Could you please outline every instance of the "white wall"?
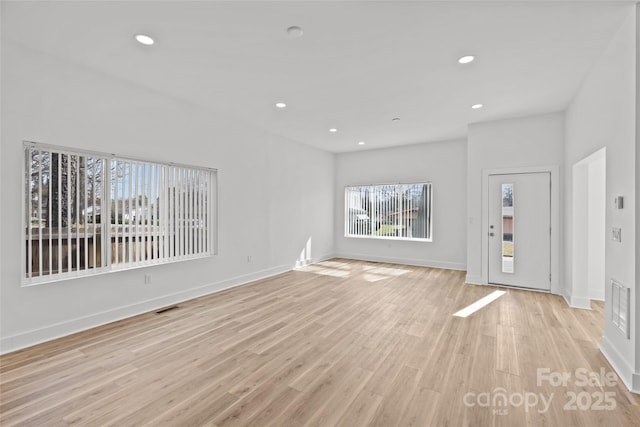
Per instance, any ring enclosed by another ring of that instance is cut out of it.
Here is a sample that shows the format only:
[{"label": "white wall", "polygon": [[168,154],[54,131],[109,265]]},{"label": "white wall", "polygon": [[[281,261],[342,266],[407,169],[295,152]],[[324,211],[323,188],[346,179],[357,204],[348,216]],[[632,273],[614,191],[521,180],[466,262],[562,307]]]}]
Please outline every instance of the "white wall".
[{"label": "white wall", "polygon": [[606,226],[606,157],[601,157],[588,164],[588,205],[587,209],[588,217],[588,244],[587,242],[588,254],[587,268],[588,272],[588,298],[604,301],[605,293],[605,248],[606,240],[605,236]]},{"label": "white wall", "polygon": [[[640,74],[639,70],[640,64],[640,6],[636,5],[636,39],[635,43],[636,51],[636,84],[635,88],[636,94],[636,155],[635,167],[636,177],[635,187],[636,193],[636,208],[635,212],[636,220],[636,251],[640,250],[640,117]],[[635,342],[636,346],[635,350],[636,354],[635,361],[635,373],[633,379],[633,389],[637,391],[640,390],[640,359],[640,331],[638,327],[638,309],[640,306],[640,263],[636,258],[635,266],[636,294],[635,302],[636,312]]]},{"label": "white wall", "polygon": [[[336,156],[335,200],[335,236],[336,252],[338,256],[360,259],[459,269],[465,269],[465,252],[466,144],[464,140],[456,140],[404,146],[404,147],[340,154]],[[428,181],[433,183],[433,242],[416,242],[392,240],[344,238],[344,187],[348,185],[407,182],[420,182]]]},{"label": "white wall", "polygon": [[[237,123],[222,112],[206,111],[197,105],[83,68],[11,44],[4,39],[2,43],[2,125],[1,192],[2,196],[0,300],[0,350],[5,352],[261,277],[286,270],[294,266],[302,250],[311,238],[313,260],[321,259],[333,253],[334,155],[303,146]],[[118,154],[218,168],[219,224],[219,256],[22,288],[20,282],[21,251],[22,147],[23,139]],[[153,284],[144,285],[144,273],[153,273]]]},{"label": "white wall", "polygon": [[270,137],[268,151],[269,189],[267,194],[269,207],[268,218],[269,241],[271,242],[269,265],[291,264],[301,260],[300,255],[304,251],[304,264],[324,259],[333,254],[334,250],[333,232],[335,228],[333,220],[334,180],[334,162],[333,155],[306,147],[298,143],[283,141],[275,137]]},{"label": "white wall", "polygon": [[487,283],[487,266],[486,215],[485,211],[486,205],[483,199],[486,189],[482,187],[483,177],[490,171],[534,171],[538,168],[551,170],[552,188],[552,291],[556,291],[560,282],[559,274],[553,274],[559,267],[561,261],[559,243],[561,232],[559,221],[559,185],[557,172],[561,163],[564,139],[564,115],[560,113],[470,124],[468,133],[467,168],[467,282],[480,284]]},{"label": "white wall", "polygon": [[[573,216],[571,201],[573,197],[572,166],[597,150],[606,147],[606,215],[605,276],[607,282],[614,278],[632,289],[631,300],[637,301],[636,265],[637,261],[636,248],[636,202],[635,197],[637,112],[636,107],[637,92],[636,41],[636,9],[630,5],[628,17],[599,60],[595,63],[566,112],[565,179],[565,221],[571,221]],[[637,378],[638,369],[635,358],[638,320],[636,309],[636,304],[632,304],[631,322],[632,328],[632,338],[628,339],[615,330],[611,322],[611,308],[610,287],[607,285],[605,312],[605,333],[601,349],[629,387],[632,383],[634,370]],[[567,291],[571,293],[579,293],[585,284],[572,276],[573,257],[571,241],[573,237],[569,228],[565,237],[565,275]],[[622,243],[613,242],[609,236],[613,226],[622,228]],[[625,208],[621,210],[614,209],[613,200],[616,195],[625,196]]]}]

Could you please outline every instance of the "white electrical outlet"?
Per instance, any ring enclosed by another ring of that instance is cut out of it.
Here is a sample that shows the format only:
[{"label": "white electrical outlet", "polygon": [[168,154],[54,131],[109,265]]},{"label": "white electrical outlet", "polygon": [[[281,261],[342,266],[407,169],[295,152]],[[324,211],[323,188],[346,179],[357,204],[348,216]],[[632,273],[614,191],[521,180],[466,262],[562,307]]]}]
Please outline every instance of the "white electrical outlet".
[{"label": "white electrical outlet", "polygon": [[621,228],[615,227],[613,227],[612,230],[612,240],[616,242],[621,242]]},{"label": "white electrical outlet", "polygon": [[146,273],[144,277],[144,283],[147,284],[151,284],[152,282],[152,274],[150,273]]},{"label": "white electrical outlet", "polygon": [[247,262],[250,263],[252,262],[252,257],[253,256],[249,255],[247,257]]}]

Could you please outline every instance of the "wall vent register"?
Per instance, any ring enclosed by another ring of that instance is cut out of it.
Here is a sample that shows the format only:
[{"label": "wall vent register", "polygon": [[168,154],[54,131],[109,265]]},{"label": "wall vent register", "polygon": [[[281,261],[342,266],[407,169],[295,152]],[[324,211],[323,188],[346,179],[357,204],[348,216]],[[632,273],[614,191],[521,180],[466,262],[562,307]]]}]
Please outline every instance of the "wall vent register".
[{"label": "wall vent register", "polygon": [[630,337],[629,323],[630,301],[630,289],[625,287],[620,283],[614,280],[611,280],[612,310],[612,323],[623,333],[626,338]]}]

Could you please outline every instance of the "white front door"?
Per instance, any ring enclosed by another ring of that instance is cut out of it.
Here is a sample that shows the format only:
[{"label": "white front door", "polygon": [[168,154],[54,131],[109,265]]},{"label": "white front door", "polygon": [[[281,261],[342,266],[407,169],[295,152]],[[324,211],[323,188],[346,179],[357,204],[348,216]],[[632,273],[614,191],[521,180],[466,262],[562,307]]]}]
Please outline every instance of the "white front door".
[{"label": "white front door", "polygon": [[543,173],[501,174],[489,176],[489,216],[488,221],[489,238],[488,257],[489,261],[488,272],[489,283],[550,291],[551,276],[550,271],[551,225],[551,189],[550,172]]}]

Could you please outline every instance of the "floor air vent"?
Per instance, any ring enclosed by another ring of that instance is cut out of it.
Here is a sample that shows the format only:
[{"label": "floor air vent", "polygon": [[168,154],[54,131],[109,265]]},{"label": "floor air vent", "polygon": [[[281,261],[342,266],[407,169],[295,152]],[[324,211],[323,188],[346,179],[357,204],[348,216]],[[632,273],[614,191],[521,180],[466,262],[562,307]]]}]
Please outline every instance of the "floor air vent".
[{"label": "floor air vent", "polygon": [[156,314],[161,314],[166,312],[172,310],[179,308],[179,306],[178,305],[174,305],[172,306],[166,307],[158,310],[157,309]]}]

